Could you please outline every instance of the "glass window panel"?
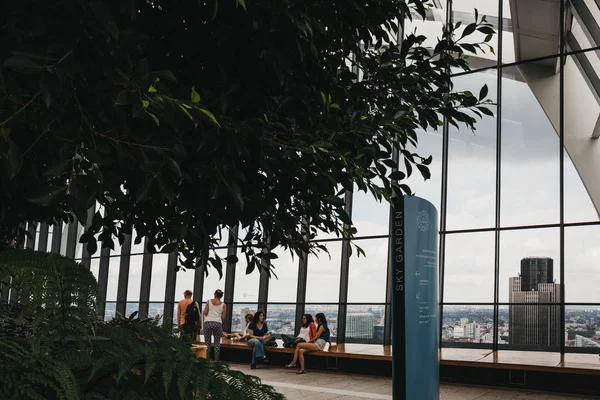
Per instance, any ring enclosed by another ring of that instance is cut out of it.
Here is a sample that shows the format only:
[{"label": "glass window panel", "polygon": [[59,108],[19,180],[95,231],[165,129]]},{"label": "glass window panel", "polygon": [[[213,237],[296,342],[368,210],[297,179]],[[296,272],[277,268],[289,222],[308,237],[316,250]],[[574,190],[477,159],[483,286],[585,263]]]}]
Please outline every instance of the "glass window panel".
[{"label": "glass window panel", "polygon": [[600,306],[567,306],[565,310],[566,351],[572,351],[582,353],[589,353],[598,354],[600,351]]},{"label": "glass window panel", "polygon": [[283,334],[294,335],[295,331],[295,311],[296,309],[295,304],[273,304],[269,303],[267,309],[267,321],[270,332],[274,334]]},{"label": "glass window panel", "polygon": [[[389,223],[390,207],[388,202],[383,199],[379,202],[370,191],[364,192],[356,188],[353,195],[352,216],[352,221],[357,230],[356,237],[388,234],[389,230]],[[375,179],[374,183],[381,187],[382,183],[380,179]]]},{"label": "glass window panel", "polygon": [[[497,32],[499,24],[498,18],[499,10],[498,0],[477,0],[476,2],[471,0],[454,0],[452,4],[453,23],[462,22],[460,28],[456,31],[457,37],[460,37],[467,26],[475,21],[475,8],[480,16],[486,15],[488,23],[492,24]],[[498,35],[494,35],[488,43],[493,49],[493,52],[484,47],[485,52],[479,52],[475,54],[465,51],[466,54],[470,56],[469,62],[472,68],[479,68],[497,65],[498,43]],[[487,35],[476,31],[465,38],[462,42],[469,43],[477,43],[484,42]]]},{"label": "glass window panel", "polygon": [[165,300],[166,279],[168,264],[168,254],[154,254],[153,258],[152,273],[150,288],[150,295],[149,300],[154,302],[161,301],[161,302]]},{"label": "glass window panel", "polygon": [[[232,327],[231,332],[242,332],[246,325],[245,318],[245,314],[250,314],[254,315],[256,313],[258,306],[256,303],[247,303],[243,304],[234,304],[232,310]],[[267,324],[268,326],[268,319]]]},{"label": "glass window panel", "polygon": [[348,302],[361,303],[385,303],[387,274],[388,248],[388,238],[382,239],[358,240],[353,242],[365,251],[366,257],[358,256],[356,249],[352,248],[353,252],[349,262]]},{"label": "glass window panel", "polygon": [[130,316],[135,312],[139,312],[139,303],[135,302],[127,302],[126,305],[126,310],[125,314],[128,318]]},{"label": "glass window panel", "polygon": [[348,305],[346,319],[346,342],[383,344],[385,307],[384,305]]},{"label": "glass window panel", "polygon": [[571,303],[575,302],[580,303],[600,303],[600,292],[597,287],[600,280],[600,241],[600,226],[589,226],[569,227],[565,228],[565,262],[565,301]]},{"label": "glass window panel", "polygon": [[113,320],[116,314],[116,302],[106,302],[105,307],[104,320],[107,321]]},{"label": "glass window panel", "polygon": [[127,301],[139,301],[140,298],[141,280],[143,257],[142,255],[133,255],[130,259],[129,276],[128,280],[127,295]]},{"label": "glass window panel", "polygon": [[195,275],[196,269],[189,269],[181,268],[177,273],[176,277],[175,300],[176,302],[184,298],[183,292],[187,290],[193,291],[194,287]]},{"label": "glass window panel", "polygon": [[[162,316],[164,313],[164,303],[162,302],[152,302],[150,303],[149,304],[149,308],[148,317],[153,318],[157,317],[158,316]],[[160,320],[162,321],[162,317]]]},{"label": "glass window panel", "polygon": [[107,287],[106,300],[109,301],[116,301],[117,297],[118,284],[120,265],[120,257],[109,257],[109,266]]},{"label": "glass window panel", "polygon": [[[478,121],[474,132],[463,126],[459,129],[451,126],[449,134],[447,213],[447,226],[448,230],[490,227],[495,225],[496,118],[485,116]],[[497,96],[496,89],[496,71],[488,71],[454,78],[455,90],[462,91],[469,90],[478,96],[481,88],[485,85],[489,87],[488,98],[495,101]],[[489,106],[490,110],[496,115],[495,106]]]},{"label": "glass window panel", "polygon": [[470,305],[468,306],[444,306],[442,316],[442,347],[491,348],[493,343],[493,307],[489,306]]},{"label": "glass window panel", "polygon": [[[428,166],[432,177],[428,180],[424,180],[418,170],[413,169],[413,174],[403,182],[409,186],[414,194],[431,202],[440,211],[441,188],[442,166],[442,131],[424,131],[419,129],[417,132],[418,143],[417,148],[409,144],[407,150],[419,154],[424,157],[432,156],[432,163]],[[401,161],[401,167],[404,172],[407,172]]]},{"label": "glass window panel", "polygon": [[[559,217],[559,138],[549,116],[558,115],[558,102],[551,101],[550,96],[558,97],[558,87],[554,88],[558,75],[543,75],[536,66],[524,66],[517,70],[516,66],[504,70],[502,101],[501,195],[501,226],[513,226],[558,223]],[[520,72],[532,77],[529,83],[536,82],[531,86],[525,82]],[[553,83],[543,88],[539,86],[547,79]],[[541,100],[543,107],[537,99],[541,96],[546,100]]]},{"label": "glass window panel", "polygon": [[[530,229],[503,231],[500,234],[500,265],[499,298],[501,303],[513,303],[518,301],[517,293],[535,292],[531,297],[526,299],[527,302],[559,302],[560,256],[559,228],[546,228],[544,229]],[[535,297],[538,292],[546,292]]]},{"label": "glass window panel", "polygon": [[564,128],[565,136],[564,141],[565,151],[565,188],[564,192],[565,206],[565,222],[598,221],[598,214],[596,208],[600,208],[600,145],[599,141],[591,139],[593,135],[600,133],[600,98],[599,87],[593,87],[592,82],[600,82],[597,68],[587,62],[586,53],[568,57],[564,69],[565,80],[564,97]]},{"label": "glass window panel", "polygon": [[97,280],[98,280],[99,274],[99,258],[94,258],[96,259],[92,259],[90,265],[90,270],[96,279]]},{"label": "glass window panel", "polygon": [[141,242],[138,244],[134,243],[137,237],[137,233],[135,229],[133,229],[132,232],[132,243],[131,254],[139,254],[144,253],[144,250],[145,238],[141,237]]},{"label": "glass window panel", "polygon": [[272,270],[276,276],[272,275],[269,282],[268,291],[268,298],[269,302],[295,302],[297,298],[296,296],[297,292],[298,276],[299,257],[294,254],[293,258],[289,251],[286,251],[282,248],[278,248],[273,251],[280,257],[272,261],[273,268]]},{"label": "glass window panel", "polygon": [[478,232],[474,233],[446,234],[444,277],[444,302],[469,303],[485,303],[494,301],[494,284],[495,232]]},{"label": "glass window panel", "polygon": [[83,256],[83,248],[84,244],[79,242],[79,238],[80,238],[84,231],[84,226],[78,223],[77,225],[76,238],[76,240],[75,259],[81,259]]},{"label": "glass window panel", "polygon": [[[223,262],[223,274],[221,279],[218,273],[209,263],[208,271],[208,275],[205,275],[204,280],[203,290],[202,297],[202,301],[205,302],[209,299],[214,298],[214,293],[216,289],[220,289],[224,291],[226,271],[226,264],[227,263]],[[226,251],[220,250],[216,253],[221,257],[226,257],[227,255]]]},{"label": "glass window panel", "polygon": [[341,267],[341,257],[342,241],[336,241],[332,242],[323,242],[330,254],[321,251],[317,256],[312,255],[308,257],[307,276],[306,302],[328,302],[335,303],[339,301],[339,291]]},{"label": "glass window panel", "polygon": [[239,260],[236,266],[236,272],[234,288],[234,302],[258,302],[258,295],[260,275],[258,268],[255,268],[250,274],[246,274],[247,262],[244,254],[238,254]]}]

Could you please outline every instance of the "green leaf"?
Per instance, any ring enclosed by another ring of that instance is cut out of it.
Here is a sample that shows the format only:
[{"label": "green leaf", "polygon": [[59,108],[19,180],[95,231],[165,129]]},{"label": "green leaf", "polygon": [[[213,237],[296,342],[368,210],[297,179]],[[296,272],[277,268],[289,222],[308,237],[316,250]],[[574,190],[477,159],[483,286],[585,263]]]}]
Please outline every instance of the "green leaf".
[{"label": "green leaf", "polygon": [[211,112],[204,108],[199,108],[199,111],[206,116],[215,124],[220,127],[220,125],[213,114]]},{"label": "green leaf", "polygon": [[200,95],[196,92],[195,87],[194,85],[191,90],[191,101],[192,103],[196,103],[200,102],[201,99]]},{"label": "green leaf", "polygon": [[178,81],[174,74],[169,70],[162,70],[158,71],[155,71],[150,74],[158,77],[163,78],[172,82],[177,83]]},{"label": "green leaf", "polygon": [[487,96],[488,92],[488,87],[486,83],[481,89],[479,94],[479,98],[480,102],[482,100]]},{"label": "green leaf", "polygon": [[389,179],[394,180],[401,180],[405,179],[406,175],[404,172],[400,171],[394,171],[389,175]]},{"label": "green leaf", "polygon": [[154,85],[150,85],[148,91],[150,93],[156,93],[157,91],[157,90]]},{"label": "green leaf", "polygon": [[60,195],[65,193],[65,187],[60,186],[48,185],[50,186],[43,187],[39,189],[34,192],[29,196],[24,199],[33,204],[44,207],[47,207],[51,205],[57,200]]},{"label": "green leaf", "polygon": [[150,102],[146,100],[142,100],[142,107],[143,109],[147,109],[150,103]]},{"label": "green leaf", "polygon": [[118,105],[129,105],[134,104],[138,97],[136,92],[131,90],[123,90],[117,95],[117,99],[115,100],[115,104]]},{"label": "green leaf", "polygon": [[18,72],[26,74],[36,74],[41,72],[45,67],[25,57],[21,56],[13,56],[4,62],[4,66]]},{"label": "green leaf", "polygon": [[326,96],[324,92],[323,94],[322,90],[320,93],[322,101],[322,104],[325,105],[326,105],[327,101],[327,97]]},{"label": "green leaf", "polygon": [[336,103],[332,103],[331,105],[330,103],[330,108],[336,109],[340,109],[340,106]]},{"label": "green leaf", "polygon": [[236,0],[236,8],[238,5],[241,6],[245,11],[246,9],[246,5],[245,0]]},{"label": "green leaf", "polygon": [[153,120],[157,126],[160,126],[160,122],[157,116],[154,114],[148,111],[145,111]]},{"label": "green leaf", "polygon": [[181,104],[178,104],[179,108],[183,111],[190,120],[193,121],[194,119],[187,109]]}]

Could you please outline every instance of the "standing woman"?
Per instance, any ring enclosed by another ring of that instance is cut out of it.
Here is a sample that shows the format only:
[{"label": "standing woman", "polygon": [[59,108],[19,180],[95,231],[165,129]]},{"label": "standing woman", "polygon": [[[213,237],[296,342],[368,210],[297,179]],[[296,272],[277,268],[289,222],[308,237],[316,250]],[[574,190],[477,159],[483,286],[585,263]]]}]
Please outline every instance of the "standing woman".
[{"label": "standing woman", "polygon": [[265,321],[265,316],[263,310],[259,310],[255,313],[253,321],[248,327],[248,346],[253,347],[251,365],[251,369],[256,369],[257,361],[262,360],[264,364],[268,363],[264,348],[266,343],[270,338],[267,325]]},{"label": "standing woman", "polygon": [[330,340],[330,331],[327,325],[327,321],[325,315],[321,313],[316,314],[317,330],[316,336],[306,343],[298,343],[295,350],[294,357],[291,363],[285,366],[289,368],[295,367],[298,360],[300,361],[300,369],[296,374],[304,374],[305,372],[304,366],[305,366],[304,354],[309,351],[322,351]]},{"label": "standing woman", "polygon": [[203,311],[205,317],[204,330],[204,338],[208,351],[209,357],[210,359],[210,350],[212,340],[214,336],[214,361],[218,362],[220,358],[220,342],[222,330],[222,321],[224,320],[226,313],[226,305],[221,300],[223,293],[219,288],[214,293],[214,298],[207,301],[206,305]]}]

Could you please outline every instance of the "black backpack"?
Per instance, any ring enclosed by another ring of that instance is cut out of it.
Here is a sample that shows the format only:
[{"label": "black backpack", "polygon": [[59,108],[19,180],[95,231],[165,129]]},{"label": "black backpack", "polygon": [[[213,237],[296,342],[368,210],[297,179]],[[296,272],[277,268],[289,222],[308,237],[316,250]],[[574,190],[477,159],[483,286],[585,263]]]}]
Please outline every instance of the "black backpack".
[{"label": "black backpack", "polygon": [[187,306],[186,311],[185,319],[186,323],[194,323],[199,321],[200,319],[200,314],[198,305],[196,302],[192,302]]}]

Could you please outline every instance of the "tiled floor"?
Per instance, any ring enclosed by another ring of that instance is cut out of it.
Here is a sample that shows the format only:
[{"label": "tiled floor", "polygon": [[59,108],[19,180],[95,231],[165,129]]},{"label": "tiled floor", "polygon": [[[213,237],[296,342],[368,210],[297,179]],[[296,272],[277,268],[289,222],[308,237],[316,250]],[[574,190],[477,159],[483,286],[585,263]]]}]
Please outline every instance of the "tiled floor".
[{"label": "tiled floor", "polygon": [[[273,386],[289,400],[321,400],[334,399],[338,400],[347,399],[391,399],[391,379],[389,378],[316,371],[309,371],[303,375],[295,375],[296,370],[289,370],[282,367],[268,366],[259,366],[259,369],[251,371],[248,364],[232,364],[232,368],[260,377],[263,382]],[[590,397],[570,396],[499,389],[442,384],[440,398],[444,400],[501,400],[516,399],[539,400],[580,400],[595,399]]]}]

